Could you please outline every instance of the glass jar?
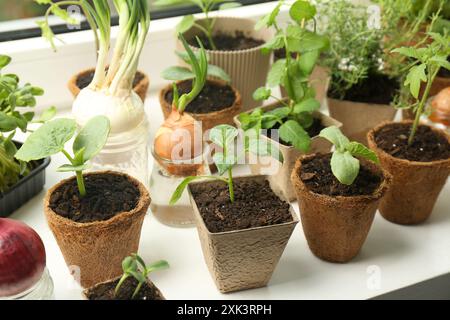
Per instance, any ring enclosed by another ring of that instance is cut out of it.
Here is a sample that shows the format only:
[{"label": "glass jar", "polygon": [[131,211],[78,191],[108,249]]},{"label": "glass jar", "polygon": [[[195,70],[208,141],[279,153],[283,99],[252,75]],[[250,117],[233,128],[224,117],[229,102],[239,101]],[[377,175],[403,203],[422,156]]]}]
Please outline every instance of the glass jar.
[{"label": "glass jar", "polygon": [[0,300],[51,300],[54,298],[53,294],[54,288],[53,281],[51,277],[47,268],[45,268],[41,278],[36,284],[27,290],[23,292],[13,296],[7,297],[0,297]]},{"label": "glass jar", "polygon": [[152,153],[154,160],[150,181],[150,186],[149,188],[152,201],[150,207],[153,214],[161,223],[174,227],[193,227],[195,224],[193,212],[187,191],[184,192],[176,204],[170,206],[169,202],[172,195],[177,187],[186,177],[190,176],[209,175],[210,171],[205,157],[208,153],[208,148],[204,148],[204,153],[194,159],[186,160],[172,160],[164,159],[155,154],[152,147]]}]

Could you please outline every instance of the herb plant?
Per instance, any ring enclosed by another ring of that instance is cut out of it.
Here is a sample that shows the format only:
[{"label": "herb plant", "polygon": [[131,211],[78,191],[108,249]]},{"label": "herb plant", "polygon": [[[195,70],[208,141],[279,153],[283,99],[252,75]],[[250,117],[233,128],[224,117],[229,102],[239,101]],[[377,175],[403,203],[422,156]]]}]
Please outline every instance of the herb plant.
[{"label": "herb plant", "polygon": [[[291,20],[284,29],[279,26],[276,20],[284,1],[280,1],[273,11],[266,15],[257,23],[256,28],[271,27],[275,29],[276,33],[274,38],[264,45],[263,51],[268,52],[279,49],[285,49],[286,57],[275,62],[269,72],[267,82],[269,87],[275,87],[280,85],[285,88],[288,95],[287,101],[277,99],[281,106],[273,110],[266,112],[259,108],[255,109],[251,114],[244,113],[239,116],[243,130],[255,129],[258,133],[261,129],[270,129],[279,126],[279,135],[282,140],[305,152],[309,150],[311,139],[306,131],[313,123],[313,112],[319,108],[320,104],[315,98],[315,93],[309,82],[309,78],[321,53],[328,48],[329,43],[327,38],[307,29],[311,22],[315,30],[315,21],[316,7],[307,1],[299,0],[292,4],[289,11]],[[260,87],[253,94],[254,100],[266,100],[270,98],[275,98],[272,94],[271,89],[266,87]]]},{"label": "herb plant", "polygon": [[169,264],[163,260],[158,261],[147,266],[143,260],[138,254],[134,253],[124,259],[122,263],[123,274],[118,283],[115,289],[115,295],[117,296],[123,283],[130,277],[134,277],[138,281],[138,285],[136,287],[131,299],[134,299],[138,294],[142,286],[147,280],[148,275],[152,272],[158,270],[169,268]]},{"label": "herb plant", "polygon": [[156,6],[167,6],[184,4],[188,3],[197,6],[201,9],[205,16],[205,26],[195,21],[194,15],[185,15],[176,27],[176,33],[183,33],[194,27],[198,28],[205,36],[208,40],[209,45],[214,51],[217,48],[213,40],[213,31],[216,19],[209,16],[210,13],[217,5],[219,10],[229,9],[232,8],[239,7],[241,4],[232,0],[157,0],[155,3]]},{"label": "herb plant", "polygon": [[78,188],[81,197],[86,196],[86,191],[82,172],[90,167],[87,162],[99,153],[105,144],[110,130],[110,126],[108,118],[101,116],[96,116],[87,122],[77,135],[74,140],[72,148],[73,152],[73,157],[64,149],[65,145],[70,139],[74,137],[77,127],[76,122],[71,119],[59,118],[46,123],[30,135],[22,146],[18,151],[15,156],[19,160],[24,161],[39,160],[61,152],[69,160],[70,164],[65,164],[59,167],[57,171],[62,172],[66,172],[75,171]]},{"label": "herb plant", "polygon": [[19,181],[20,177],[28,175],[32,167],[29,163],[22,161],[17,161],[14,157],[17,151],[16,143],[12,142],[17,130],[24,132],[30,131],[28,127],[30,123],[35,122],[42,123],[52,118],[56,112],[56,108],[52,107],[42,113],[38,119],[34,119],[35,113],[29,109],[35,107],[36,103],[36,96],[40,96],[44,93],[43,89],[27,84],[20,86],[18,76],[14,74],[3,74],[1,70],[11,62],[10,56],[0,55],[0,193],[4,193]]},{"label": "herb plant", "polygon": [[[222,152],[215,152],[213,156],[213,160],[218,169],[219,176],[194,176],[186,177],[178,186],[174,192],[170,200],[170,204],[173,205],[179,200],[188,184],[193,181],[201,179],[205,179],[221,181],[228,185],[229,194],[231,202],[234,202],[234,188],[232,172],[232,168],[238,163],[239,157],[235,151],[236,141],[239,133],[238,129],[229,125],[219,125],[211,129],[209,136],[209,140],[222,149]],[[261,156],[271,156],[282,162],[283,158],[281,153],[269,143],[262,141],[258,138],[245,137],[244,152],[249,152]],[[226,177],[222,176],[226,173]]]},{"label": "herb plant", "polygon": [[356,157],[364,158],[373,162],[379,165],[379,160],[376,154],[362,144],[354,141],[350,142],[348,138],[335,126],[332,126],[325,128],[321,131],[320,136],[328,140],[335,146],[335,150],[332,155],[330,163],[333,175],[337,178],[340,183],[347,185],[352,185],[359,173],[360,167],[360,162]]},{"label": "herb plant", "polygon": [[[424,47],[419,48],[409,47],[403,47],[395,49],[392,51],[407,57],[413,61],[408,67],[406,78],[404,84],[405,87],[409,87],[409,92],[415,101],[409,105],[404,105],[405,108],[411,108],[415,113],[415,119],[412,126],[408,140],[410,146],[414,140],[415,134],[420,121],[420,118],[424,112],[424,108],[428,99],[432,84],[438,73],[441,67],[450,70],[450,62],[447,60],[450,54],[450,37],[447,32],[444,36],[437,33],[429,33],[433,40],[433,42]],[[426,86],[423,94],[419,97],[419,92],[423,82]]]}]

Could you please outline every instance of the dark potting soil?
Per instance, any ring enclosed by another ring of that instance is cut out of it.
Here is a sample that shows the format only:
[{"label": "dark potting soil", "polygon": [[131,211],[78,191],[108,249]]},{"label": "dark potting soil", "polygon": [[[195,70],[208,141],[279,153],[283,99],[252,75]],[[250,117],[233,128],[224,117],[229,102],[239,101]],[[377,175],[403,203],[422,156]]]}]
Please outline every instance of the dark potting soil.
[{"label": "dark potting soil", "polygon": [[310,191],[320,194],[332,196],[348,196],[369,195],[373,194],[383,180],[382,176],[372,171],[361,160],[360,171],[356,179],[352,185],[345,185],[340,183],[332,173],[330,164],[331,154],[324,154],[302,162],[300,178]]},{"label": "dark potting soil", "polygon": [[[130,300],[138,283],[136,279],[132,277],[128,277],[121,286],[116,297],[115,293],[115,289],[119,280],[120,279],[106,283],[97,286],[94,290],[90,290],[86,295],[89,300]],[[162,300],[162,297],[158,294],[158,290],[155,286],[151,286],[147,283],[144,283],[141,288],[134,300]]]},{"label": "dark potting soil", "polygon": [[[445,68],[441,67],[438,73],[438,75],[439,77],[450,78],[450,71]],[[448,56],[447,60],[450,64],[450,56],[449,58]]]},{"label": "dark potting soil", "polygon": [[77,222],[85,223],[90,222],[107,220],[119,213],[129,211],[135,208],[139,201],[140,193],[137,187],[129,181],[126,177],[112,174],[101,174],[97,175],[88,175],[84,177],[85,184],[87,195],[81,199],[75,178],[61,186],[52,193],[50,200],[50,208],[59,215]]},{"label": "dark potting soil", "polygon": [[[399,89],[399,83],[396,79],[392,79],[385,75],[377,73],[372,73],[365,79],[348,90],[342,100],[357,102],[379,104],[390,104],[393,100]],[[330,89],[328,93],[330,98],[340,99],[342,98],[334,94]]]},{"label": "dark potting soil", "polygon": [[[213,41],[215,45],[217,50],[222,51],[231,51],[244,50],[254,48],[260,46],[265,42],[263,40],[257,39],[250,37],[245,36],[243,32],[236,31],[234,35],[230,35],[219,33],[213,36]],[[201,42],[207,50],[213,50],[206,36],[202,35],[199,38]],[[195,37],[187,41],[190,45],[198,48],[199,47]]]},{"label": "dark potting soil", "polygon": [[[312,125],[309,128],[305,129],[309,136],[312,138],[318,135],[321,131],[321,130],[325,128],[320,119],[314,117]],[[291,146],[291,144],[282,140],[278,135],[278,131],[273,131],[279,129],[281,125],[278,122],[275,126],[270,129],[263,131],[264,134],[268,137],[274,140],[277,140],[282,144],[286,146]]]},{"label": "dark potting soil", "polygon": [[[236,99],[236,96],[232,88],[228,85],[224,86],[207,81],[204,87],[198,96],[187,106],[185,111],[196,114],[203,114],[222,110],[232,106]],[[192,89],[192,80],[186,80],[177,85],[180,97],[182,94],[189,93]],[[165,99],[167,103],[172,104],[173,98],[173,91],[171,90],[166,93]]]},{"label": "dark potting soil", "polygon": [[[94,70],[90,71],[92,72],[86,73],[85,73],[77,78],[76,82],[77,88],[82,89],[86,87],[92,82],[94,75]],[[133,87],[135,87],[144,77],[144,75],[140,72],[136,72],[133,82]]]},{"label": "dark potting soil", "polygon": [[450,158],[450,145],[444,136],[436,134],[430,127],[424,125],[420,125],[417,130],[412,144],[408,146],[408,140],[411,128],[410,124],[395,123],[385,126],[375,133],[375,141],[378,147],[396,158],[405,159],[412,161],[426,162]]},{"label": "dark potting soil", "polygon": [[274,225],[292,221],[289,204],[281,200],[271,189],[268,181],[238,180],[234,182],[235,201],[231,202],[229,196],[228,185],[222,182],[217,182],[205,184],[196,184],[191,187],[192,193],[201,215],[209,231],[213,233],[245,229],[264,226]]}]

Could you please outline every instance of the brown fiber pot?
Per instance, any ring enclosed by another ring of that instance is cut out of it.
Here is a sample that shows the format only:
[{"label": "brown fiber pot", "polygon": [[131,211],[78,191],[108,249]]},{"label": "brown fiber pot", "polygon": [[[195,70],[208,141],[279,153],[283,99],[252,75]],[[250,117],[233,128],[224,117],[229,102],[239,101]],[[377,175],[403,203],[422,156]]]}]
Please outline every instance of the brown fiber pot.
[{"label": "brown fiber pot", "polygon": [[[273,184],[280,190],[289,201],[293,201],[296,199],[296,195],[295,191],[292,187],[290,176],[293,168],[298,157],[304,153],[291,146],[287,146],[271,139],[265,135],[261,134],[262,139],[273,144],[283,155],[283,162],[282,164],[270,157],[258,157],[257,159],[249,158],[249,163],[252,174],[256,175],[265,174],[269,174],[273,176]],[[325,153],[329,152],[332,146],[329,141],[319,136],[312,137],[310,151],[307,153]],[[322,120],[322,123],[325,127],[332,126],[342,127],[341,123],[332,118],[327,116],[320,112],[316,112],[313,116]],[[263,111],[270,111],[280,106],[278,102],[262,107]],[[242,127],[237,115],[234,120],[238,128]]]},{"label": "brown fiber pot", "polygon": [[[293,220],[282,224],[232,231],[216,233],[209,232],[203,220],[193,197],[189,185],[188,188],[189,195],[193,210],[197,228],[205,261],[212,277],[219,291],[224,293],[266,286],[269,281],[276,266],[298,221],[297,217],[292,207],[290,209]],[[272,180],[266,176],[247,176],[235,178],[235,181],[246,179],[268,180],[272,187]],[[275,188],[271,188],[280,198],[285,200],[284,196]],[[208,184],[212,182],[203,181],[194,183]]]},{"label": "brown fiber pot", "polygon": [[358,254],[366,239],[374,218],[380,200],[388,189],[391,183],[391,177],[389,173],[369,162],[364,163],[376,172],[382,172],[384,179],[377,190],[372,195],[366,196],[351,196],[347,197],[339,196],[334,197],[315,193],[309,190],[305,185],[299,176],[303,160],[315,157],[315,154],[302,156],[298,159],[291,176],[293,185],[297,195],[301,219],[303,230],[309,246],[314,255],[326,261],[342,263],[348,262]]},{"label": "brown fiber pot", "polygon": [[[228,124],[233,125],[233,118],[241,112],[242,106],[241,96],[238,90],[233,87],[231,87],[234,92],[235,96],[235,100],[232,106],[226,108],[218,111],[207,113],[188,113],[196,120],[202,122],[202,130],[206,131],[218,125],[223,124]],[[166,101],[165,97],[167,93],[173,90],[172,85],[173,84],[169,84],[159,91],[159,99],[163,114],[165,119],[170,115],[172,108],[171,104]],[[217,80],[206,80],[210,83],[214,83],[221,86],[229,86],[225,82]]]},{"label": "brown fiber pot", "polygon": [[[89,68],[78,73],[71,77],[67,85],[74,98],[76,98],[80,91],[80,89],[77,85],[77,79],[82,76],[89,73],[93,72],[96,68]],[[144,73],[140,71],[136,72],[139,73],[143,75],[143,77],[137,84],[133,89],[139,96],[143,102],[145,101],[149,85],[149,77]]]},{"label": "brown fiber pot", "polygon": [[108,171],[101,171],[86,174],[83,176],[105,174],[110,174],[126,176],[140,191],[139,202],[133,210],[120,213],[105,221],[98,221],[86,223],[78,223],[57,214],[50,208],[49,201],[52,194],[55,190],[75,177],[63,180],[48,190],[44,200],[44,211],[48,224],[69,267],[79,267],[80,284],[84,287],[90,287],[98,283],[112,279],[122,273],[121,262],[127,256],[138,251],[142,224],[151,200],[148,192],[141,182],[123,173]]},{"label": "brown fiber pot", "polygon": [[[258,88],[265,85],[267,76],[269,70],[271,59],[271,54],[262,54],[261,49],[264,44],[250,49],[232,51],[206,50],[209,58],[209,63],[220,67],[226,71],[230,76],[232,81],[232,85],[238,89],[242,96],[242,100],[244,111],[257,106],[258,102],[252,99],[253,92]],[[273,33],[270,29],[255,30],[255,21],[251,19],[232,17],[217,17],[214,27],[213,34],[221,33],[226,34],[233,34],[237,31],[241,31],[247,36],[267,42],[273,37]],[[184,37],[189,40],[202,34],[197,27],[193,27],[184,33]],[[184,51],[181,41],[177,40],[177,50]],[[200,24],[204,23],[204,19],[200,19],[195,22]],[[198,51],[198,48],[190,46],[194,51]],[[180,64],[185,64],[181,60]]]},{"label": "brown fiber pot", "polygon": [[377,104],[362,103],[335,99],[327,97],[328,108],[331,116],[342,123],[342,132],[352,141],[356,141],[367,145],[367,134],[370,130],[381,122],[393,120],[397,111],[395,108],[389,105]]},{"label": "brown fiber pot", "polygon": [[[391,188],[381,202],[379,210],[382,216],[386,219],[394,223],[408,225],[422,223],[430,217],[435,203],[445,183],[450,172],[450,159],[428,162],[421,162],[411,161],[394,157],[378,147],[375,141],[375,134],[383,127],[393,122],[385,122],[373,129],[368,134],[369,147],[376,152],[384,169],[391,173],[393,177],[393,183]],[[446,137],[450,143],[450,136],[443,131],[435,128],[431,129],[437,133]],[[402,123],[412,124],[412,121],[402,121]]]}]

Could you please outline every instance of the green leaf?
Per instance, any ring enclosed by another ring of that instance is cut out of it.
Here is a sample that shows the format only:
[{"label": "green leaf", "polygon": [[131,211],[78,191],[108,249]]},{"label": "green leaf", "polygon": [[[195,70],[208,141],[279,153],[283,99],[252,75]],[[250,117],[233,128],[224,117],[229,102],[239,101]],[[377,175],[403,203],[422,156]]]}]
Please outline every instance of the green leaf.
[{"label": "green leaf", "polygon": [[84,148],[84,152],[83,157],[85,162],[91,159],[99,153],[105,144],[107,140],[109,134],[110,128],[110,123],[108,118],[104,116],[97,116],[92,118],[91,118],[81,130],[75,139],[73,145],[73,152],[76,153],[80,150]]},{"label": "green leaf", "polygon": [[15,118],[11,116],[8,115],[2,111],[0,111],[0,132],[8,132],[13,130],[17,128],[17,123]]},{"label": "green leaf", "polygon": [[308,1],[298,0],[291,7],[289,11],[291,18],[299,23],[303,20],[307,21],[313,19],[316,14],[316,7],[309,3]]},{"label": "green leaf", "polygon": [[219,6],[219,10],[224,10],[240,7],[242,6],[242,4],[238,2],[226,2],[228,3],[223,3]]},{"label": "green leaf", "polygon": [[447,56],[445,55],[436,55],[433,57],[431,57],[429,61],[430,61],[435,63],[441,67],[446,69],[450,71],[450,63],[447,59]]},{"label": "green leaf", "polygon": [[238,130],[234,127],[229,125],[223,124],[225,125],[220,125],[216,126],[210,130],[209,139],[218,146],[224,149],[226,149],[229,145],[238,135]]},{"label": "green leaf", "polygon": [[41,127],[31,134],[16,154],[16,158],[23,161],[39,160],[55,154],[63,150],[65,143],[72,138],[76,130],[76,122],[71,119],[60,118],[43,124]]},{"label": "green leaf", "polygon": [[6,152],[10,157],[14,157],[14,156],[17,152],[17,148],[15,144],[12,140],[12,136],[13,137],[15,132],[14,132],[10,135],[9,135],[7,139],[3,141],[4,148]]},{"label": "green leaf", "polygon": [[130,269],[130,266],[131,268],[134,261],[133,257],[129,256],[127,256],[122,262],[122,269],[125,273],[126,272]]},{"label": "green leaf", "polygon": [[188,176],[190,177],[186,177],[177,187],[172,195],[172,196],[169,202],[170,205],[174,205],[181,197],[188,184],[193,181],[202,178],[199,176]]},{"label": "green leaf", "polygon": [[51,4],[52,0],[33,0],[39,4]]},{"label": "green leaf", "polygon": [[72,172],[83,171],[89,169],[90,167],[87,163],[79,165],[74,165],[66,164],[59,167],[58,167],[56,171],[59,172]]},{"label": "green leaf", "polygon": [[275,87],[281,84],[286,72],[286,59],[280,59],[273,63],[267,77],[267,83],[269,87]]},{"label": "green leaf", "polygon": [[390,52],[397,53],[398,53],[404,56],[409,57],[420,60],[421,59],[423,55],[420,51],[415,48],[411,47],[399,47],[401,48],[396,48]]},{"label": "green leaf", "polygon": [[263,54],[267,54],[274,50],[283,48],[285,44],[284,40],[284,36],[282,33],[276,35],[264,44],[261,50]]},{"label": "green leaf", "polygon": [[277,6],[268,14],[262,18],[257,22],[255,26],[255,30],[259,30],[263,28],[264,27],[271,27],[276,21],[276,19],[280,11],[280,10],[282,3],[283,2],[279,2]]},{"label": "green leaf", "polygon": [[215,164],[217,167],[219,175],[222,175],[236,164],[236,158],[234,155],[230,155],[229,152],[226,157],[222,152],[215,152],[213,156],[213,160]]},{"label": "green leaf", "polygon": [[43,123],[53,119],[56,114],[57,110],[55,106],[52,106],[45,110],[44,110],[38,119],[33,122],[39,123]]},{"label": "green leaf", "polygon": [[427,77],[425,73],[426,68],[426,64],[418,64],[420,65],[413,66],[408,73],[405,80],[404,85],[410,87],[410,91],[413,96],[413,97],[417,99],[419,94],[421,83],[422,82],[427,82]]},{"label": "green leaf", "polygon": [[195,22],[195,19],[193,15],[187,15],[182,18],[182,19],[176,26],[175,30],[177,34],[181,33],[182,34],[192,28]]},{"label": "green leaf", "polygon": [[304,75],[308,75],[309,76],[312,72],[318,59],[320,54],[318,50],[311,50],[313,51],[308,51],[301,54],[300,55],[298,62],[299,69],[301,70]]},{"label": "green leaf", "polygon": [[289,120],[280,126],[279,132],[280,138],[284,141],[292,144],[295,148],[304,152],[306,152],[310,149],[311,140],[308,134],[295,120]]},{"label": "green leaf", "polygon": [[319,136],[324,138],[331,142],[336,148],[338,151],[343,152],[345,151],[347,146],[350,142],[348,138],[342,133],[340,129],[335,126],[329,126],[329,127],[322,129],[319,135]]},{"label": "green leaf", "polygon": [[307,99],[302,101],[298,103],[294,106],[294,112],[298,114],[298,113],[307,112],[311,113],[314,111],[318,110],[320,107],[320,102],[313,98],[309,98]]},{"label": "green leaf", "polygon": [[138,271],[130,270],[128,273],[136,279],[139,283],[143,283],[146,282],[147,279],[146,278],[142,273]]},{"label": "green leaf", "polygon": [[160,260],[160,261],[155,262],[147,266],[146,265],[146,270],[147,274],[154,271],[159,270],[166,269],[170,267],[168,262],[164,260]]},{"label": "green leaf", "polygon": [[380,164],[379,160],[375,152],[374,152],[362,144],[357,142],[353,141],[346,145],[346,150],[350,152],[353,156],[360,157],[364,158],[377,164]]},{"label": "green leaf", "polygon": [[263,87],[259,87],[261,88],[256,89],[253,94],[253,99],[257,101],[261,101],[269,99],[269,98],[271,95],[271,91],[269,88]]},{"label": "green leaf", "polygon": [[333,154],[330,162],[333,175],[337,178],[340,183],[347,185],[351,185],[354,181],[358,175],[360,167],[359,160],[355,158],[347,151],[343,152],[336,150]]},{"label": "green leaf", "polygon": [[229,75],[221,68],[215,65],[212,65],[210,64],[209,63],[207,72],[208,76],[211,76],[216,77],[228,83],[232,82],[231,81],[231,79]]},{"label": "green leaf", "polygon": [[182,4],[186,2],[186,0],[158,0],[154,2],[155,7],[156,6],[171,6],[179,4]]},{"label": "green leaf", "polygon": [[70,16],[67,10],[60,8],[57,4],[53,4],[51,7],[51,12],[58,17],[63,20],[67,23],[73,25],[77,24],[78,22],[77,20]]},{"label": "green leaf", "polygon": [[49,25],[45,22],[47,21],[36,21],[36,24],[40,27],[42,35],[42,37],[48,41],[51,45],[54,50],[56,49],[55,43],[54,42],[55,36]]},{"label": "green leaf", "polygon": [[6,66],[11,62],[11,58],[9,56],[5,55],[0,55],[0,69],[4,68]]},{"label": "green leaf", "polygon": [[176,66],[172,66],[162,71],[161,76],[163,78],[167,80],[177,81],[181,81],[185,80],[192,79],[195,77],[194,73],[189,69],[185,67]]},{"label": "green leaf", "polygon": [[[190,65],[191,65],[191,59],[189,54],[185,51],[175,51],[175,54],[186,63]],[[194,56],[195,56],[197,60],[201,60],[200,59],[201,54],[200,51],[199,51],[192,52]]]},{"label": "green leaf", "polygon": [[261,139],[258,138],[254,139],[249,139],[248,147],[248,151],[256,155],[261,156],[270,156],[279,161],[282,162],[284,161],[283,156],[279,149],[266,139]]}]

